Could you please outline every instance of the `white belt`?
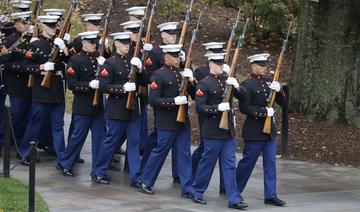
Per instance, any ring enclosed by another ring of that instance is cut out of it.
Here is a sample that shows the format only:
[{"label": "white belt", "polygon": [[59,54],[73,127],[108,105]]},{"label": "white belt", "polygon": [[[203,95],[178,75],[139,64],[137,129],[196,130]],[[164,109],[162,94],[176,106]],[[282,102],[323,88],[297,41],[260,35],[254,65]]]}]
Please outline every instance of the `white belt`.
[{"label": "white belt", "polygon": [[[55,75],[59,76],[62,76],[62,72],[60,71],[56,71],[55,74]],[[41,74],[42,75],[46,75],[47,71],[41,71],[40,75]]]}]

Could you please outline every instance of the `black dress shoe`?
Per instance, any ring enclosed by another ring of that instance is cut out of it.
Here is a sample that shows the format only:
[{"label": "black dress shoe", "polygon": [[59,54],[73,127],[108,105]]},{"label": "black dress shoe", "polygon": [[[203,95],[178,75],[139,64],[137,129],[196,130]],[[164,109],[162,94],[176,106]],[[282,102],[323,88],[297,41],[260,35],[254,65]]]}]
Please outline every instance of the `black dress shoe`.
[{"label": "black dress shoe", "polygon": [[196,203],[205,205],[206,204],[208,203],[202,198],[200,197],[192,197],[192,200]]},{"label": "black dress shoe", "polygon": [[60,163],[57,163],[56,169],[62,171],[64,169]]},{"label": "black dress shoe", "polygon": [[63,169],[62,172],[63,176],[69,177],[73,177],[74,175],[71,170]]},{"label": "black dress shoe", "polygon": [[20,160],[20,164],[26,166],[30,166],[30,161],[28,159],[24,158]]},{"label": "black dress shoe", "polygon": [[79,157],[77,157],[74,162],[77,163],[83,164],[85,161],[85,160]]},{"label": "black dress shoe", "polygon": [[219,191],[219,195],[220,194],[226,195],[226,193],[225,189],[220,189]]},{"label": "black dress shoe", "polygon": [[181,194],[181,197],[184,198],[192,199],[192,196],[190,192],[185,192]]},{"label": "black dress shoe", "polygon": [[98,184],[110,185],[108,184],[110,184],[109,180],[104,177],[102,178],[94,175],[92,179],[93,181],[94,182]]},{"label": "black dress shoe", "polygon": [[280,199],[276,197],[276,198],[269,199],[265,199],[264,203],[267,204],[277,206],[283,206],[287,203],[285,201],[281,200]]},{"label": "black dress shoe", "polygon": [[174,177],[173,179],[173,183],[176,184],[180,184],[180,178],[178,177]]},{"label": "black dress shoe", "polygon": [[236,203],[228,206],[229,208],[241,210],[247,208],[248,206],[249,205],[243,202],[238,202],[240,203]]},{"label": "black dress shoe", "polygon": [[146,194],[153,195],[154,193],[151,188],[151,187],[148,186],[143,183],[140,182],[139,184],[139,188],[142,193]]}]

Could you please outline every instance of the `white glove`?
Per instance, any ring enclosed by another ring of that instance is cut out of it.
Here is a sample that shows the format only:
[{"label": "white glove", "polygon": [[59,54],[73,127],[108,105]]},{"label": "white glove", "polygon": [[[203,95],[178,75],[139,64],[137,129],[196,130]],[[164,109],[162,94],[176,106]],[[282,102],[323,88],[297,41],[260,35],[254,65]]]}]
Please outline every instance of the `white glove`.
[{"label": "white glove", "polygon": [[140,70],[142,68],[142,64],[141,60],[137,57],[133,57],[130,62],[132,66],[133,65],[135,66]]},{"label": "white glove", "polygon": [[144,43],[143,49],[146,51],[151,51],[153,49],[153,45],[150,43],[146,43],[145,45]]},{"label": "white glove", "polygon": [[280,83],[277,81],[273,81],[269,86],[269,88],[277,92],[279,92],[281,88]]},{"label": "white glove", "polygon": [[226,81],[227,84],[232,85],[233,85],[235,89],[238,89],[240,86],[237,80],[235,79],[237,78],[232,77],[228,77]]},{"label": "white glove", "polygon": [[55,63],[50,62],[46,62],[44,65],[44,70],[46,71],[50,71],[54,70],[54,65]]},{"label": "white glove", "polygon": [[175,104],[178,105],[183,105],[188,103],[186,96],[178,96],[174,98]]},{"label": "white glove", "polygon": [[101,67],[104,63],[106,59],[103,57],[101,56],[97,58],[98,64],[99,65],[101,65]]},{"label": "white glove", "polygon": [[193,73],[191,69],[185,68],[183,72],[181,72],[181,73],[183,77],[183,78],[188,77],[190,82],[192,82],[194,80]]},{"label": "white glove", "polygon": [[67,42],[68,43],[70,43],[71,39],[71,35],[69,33],[65,33],[63,40]]},{"label": "white glove", "polygon": [[180,61],[183,62],[186,60],[186,56],[184,51],[182,49],[179,54]]},{"label": "white glove", "polygon": [[223,112],[224,111],[229,111],[230,110],[230,106],[229,102],[226,102],[218,104],[218,110]]},{"label": "white glove", "polygon": [[29,28],[28,32],[32,34],[33,32],[34,34],[35,26],[34,25],[30,25]]},{"label": "white glove", "polygon": [[55,38],[54,43],[54,44],[58,46],[61,51],[63,51],[66,47],[63,39],[59,38]]},{"label": "white glove", "polygon": [[127,82],[123,85],[123,89],[126,93],[127,92],[135,91],[136,89],[136,84],[135,83]]},{"label": "white glove", "polygon": [[30,43],[32,43],[32,42],[40,40],[39,38],[33,37],[35,38],[31,38]]},{"label": "white glove", "polygon": [[[105,41],[104,45],[105,43],[105,48],[108,49],[109,47],[109,41],[106,37]],[[102,42],[102,37],[99,41],[99,44],[103,43]]]},{"label": "white glove", "polygon": [[266,107],[267,113],[267,117],[270,117],[274,116],[275,111],[273,110],[275,109],[271,108]]},{"label": "white glove", "polygon": [[94,80],[96,79],[92,80],[91,80],[89,84],[89,86],[93,89],[98,89],[99,87],[99,80]]},{"label": "white glove", "polygon": [[223,64],[223,70],[228,76],[229,74],[231,69],[229,65],[227,64]]}]

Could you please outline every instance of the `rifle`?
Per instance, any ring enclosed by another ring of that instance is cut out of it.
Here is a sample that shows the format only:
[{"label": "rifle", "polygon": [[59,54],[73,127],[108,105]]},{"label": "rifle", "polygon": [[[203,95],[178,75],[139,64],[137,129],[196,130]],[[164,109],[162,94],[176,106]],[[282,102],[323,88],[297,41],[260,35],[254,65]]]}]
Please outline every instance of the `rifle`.
[{"label": "rifle", "polygon": [[[137,40],[134,52],[134,57],[138,57],[140,53],[140,47],[142,40],[141,41],[141,36],[143,32],[144,28],[144,22],[146,18],[145,16],[144,16],[141,21],[141,22],[138,39]],[[130,91],[129,93],[128,91],[128,96],[126,105],[126,109],[134,110],[135,108],[135,93],[134,91]],[[137,67],[136,67],[133,65],[132,65],[130,70],[129,77],[129,82],[131,82],[135,83],[136,81],[136,75],[137,75],[136,71]]]},{"label": "rifle", "polygon": [[[38,20],[38,16],[39,16],[42,4],[42,0],[37,0],[32,13],[31,20],[31,25],[34,26],[32,38],[37,38],[38,36],[39,31]],[[32,88],[34,83],[35,76],[34,74],[30,74],[28,80],[28,82],[27,87]]]},{"label": "rifle", "polygon": [[7,50],[8,51],[0,52],[0,57],[3,56],[4,56],[13,52],[20,52],[24,53],[27,51],[17,51],[18,49],[18,45],[19,45],[25,41],[25,38],[24,37],[28,34],[27,30],[26,32],[23,32],[19,38],[19,39],[14,42]]},{"label": "rifle", "polygon": [[[200,12],[197,22],[196,29],[193,30],[192,37],[190,44],[190,46],[188,52],[188,56],[185,64],[185,68],[190,68],[191,64],[191,58],[193,46],[196,40],[196,37],[199,27],[202,14],[202,12]],[[185,122],[186,113],[185,109],[186,109],[185,105],[180,105],[178,110],[177,117],[177,122]],[[186,76],[183,80],[179,90],[180,90],[180,96],[186,96],[187,94],[187,90],[189,82],[189,78],[187,77]]]},{"label": "rifle", "polygon": [[[72,2],[66,18],[63,23],[60,31],[58,37],[62,39],[69,28],[68,25],[70,25],[70,21],[72,14],[74,11],[77,5],[78,1],[76,0],[72,0]],[[58,56],[60,52],[60,50],[55,44],[52,49],[52,51],[50,55],[50,62],[55,63]],[[52,71],[48,71],[44,77],[42,81],[41,86],[48,88],[50,87],[50,82],[52,74]]]},{"label": "rifle", "polygon": [[[146,34],[145,38],[144,43],[150,43],[151,41],[151,32],[153,20],[155,13],[157,2],[156,0],[155,0],[152,6],[152,7],[149,19],[148,21]],[[147,88],[143,86],[139,86],[139,90],[138,93],[143,95],[146,96],[147,94]],[[146,53],[142,55],[141,61],[143,61],[143,67],[145,67],[145,59],[147,55],[147,51]]]},{"label": "rifle", "polygon": [[[231,69],[229,75],[229,77],[235,77],[236,72],[236,68],[238,60],[239,53],[244,44],[245,35],[247,27],[249,20],[249,18],[247,18],[245,23],[243,31],[239,38],[235,52],[234,57],[232,61]],[[219,128],[227,130],[229,129],[229,111],[223,111],[222,114],[221,120],[219,126]],[[229,102],[232,96],[233,92],[233,86],[231,85],[227,85],[225,90],[224,93],[225,94],[224,96],[223,103],[228,102]]]},{"label": "rifle", "polygon": [[[108,30],[109,20],[110,14],[113,7],[113,1],[111,0],[109,2],[108,10],[105,18],[102,35],[101,36],[101,42],[99,48],[99,57],[101,57],[104,55],[105,49],[105,42],[109,29]],[[95,89],[95,91],[93,99],[93,106],[97,106],[99,101],[99,97],[100,95],[99,89]],[[98,81],[99,77],[99,74],[102,67],[100,66],[102,65],[98,65],[97,68],[95,75],[95,77]]]},{"label": "rifle", "polygon": [[189,9],[188,9],[186,14],[184,23],[183,24],[182,29],[179,40],[179,44],[183,45],[185,40],[185,36],[188,23],[189,22],[192,11],[193,1],[195,0],[191,0]]},{"label": "rifle", "polygon": [[[284,55],[288,45],[288,41],[291,28],[292,24],[292,22],[290,22],[286,38],[283,43],[282,49],[280,55],[278,59],[277,66],[274,74],[273,81],[278,81],[280,74],[281,69],[283,62]],[[272,117],[266,117],[266,118],[263,129],[263,133],[270,134],[271,134],[271,127]],[[268,105],[269,108],[273,107],[275,101],[276,93],[275,91],[272,91],[270,94]]]},{"label": "rifle", "polygon": [[232,46],[234,36],[235,38],[236,29],[238,24],[241,11],[241,8],[240,8],[237,15],[236,21],[232,28],[232,29],[227,45],[225,59],[225,63],[228,64],[230,63],[230,53]]}]

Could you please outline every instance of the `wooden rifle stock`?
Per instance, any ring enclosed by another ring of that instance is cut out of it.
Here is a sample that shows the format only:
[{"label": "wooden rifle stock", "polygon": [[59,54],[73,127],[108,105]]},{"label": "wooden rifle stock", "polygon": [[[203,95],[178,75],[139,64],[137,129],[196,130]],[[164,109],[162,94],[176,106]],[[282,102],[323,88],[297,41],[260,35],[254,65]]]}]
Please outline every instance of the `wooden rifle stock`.
[{"label": "wooden rifle stock", "polygon": [[[277,62],[277,66],[274,74],[273,81],[278,81],[279,79],[281,69],[283,62],[284,55],[287,48],[289,36],[292,24],[292,22],[290,22],[288,30],[286,39],[284,41],[280,55]],[[270,134],[271,134],[271,129],[272,117],[266,117],[265,122],[263,128],[263,133]],[[267,106],[268,108],[272,108],[275,102],[276,96],[276,92],[274,91],[271,92],[271,97],[270,101]]]},{"label": "wooden rifle stock", "polygon": [[[109,30],[108,29],[109,19],[113,5],[113,4],[112,0],[110,0],[108,10],[105,18],[102,35],[101,36],[101,41],[99,51],[99,57],[103,57],[105,50],[105,43],[107,35]],[[92,105],[95,106],[97,106],[99,102],[100,94],[100,93],[99,89],[95,89],[95,92],[93,97],[93,101]],[[99,78],[99,74],[102,67],[102,66],[98,64],[95,76],[96,80],[100,79]]]},{"label": "wooden rifle stock", "polygon": [[236,30],[240,16],[241,11],[241,7],[238,12],[235,24],[233,25],[231,33],[228,41],[226,50],[225,63],[228,64],[230,63],[230,53],[232,46],[234,35],[235,37]]},{"label": "wooden rifle stock", "polygon": [[[74,11],[77,5],[77,0],[72,0],[72,3],[67,15],[66,19],[64,21],[58,36],[59,38],[63,39],[65,34],[68,30],[69,29],[70,21],[72,14]],[[41,84],[41,86],[48,88],[50,87],[51,76],[52,76],[53,71],[47,71],[45,75]],[[60,52],[60,49],[54,44],[52,52],[50,58],[49,62],[55,63],[58,56]]]},{"label": "wooden rifle stock", "polygon": [[183,45],[185,40],[185,36],[189,20],[190,20],[191,12],[192,12],[193,0],[191,0],[190,6],[186,14],[185,19],[183,24],[182,29],[179,40],[179,44]]},{"label": "wooden rifle stock", "polygon": [[[37,20],[40,13],[41,4],[41,0],[37,0],[32,13],[31,21],[31,25],[35,26],[34,27],[33,32],[33,38],[37,38],[38,36],[39,31],[38,20]],[[27,87],[32,88],[34,83],[35,75],[33,74],[29,74],[28,82]]]},{"label": "wooden rifle stock", "polygon": [[[141,21],[141,25],[140,27],[138,39],[136,44],[134,53],[134,57],[139,57],[140,51],[141,40],[141,36],[143,32],[144,26],[144,22],[146,17],[144,16]],[[134,110],[135,108],[135,91],[130,91],[129,93],[128,91],[128,96],[126,104],[126,109]],[[136,81],[136,75],[137,75],[136,71],[137,67],[136,68],[133,64],[130,69],[129,82],[135,83]]]},{"label": "wooden rifle stock", "polygon": [[[200,12],[197,23],[196,29],[194,29],[192,36],[192,38],[188,52],[188,54],[187,59],[185,64],[185,68],[191,68],[191,58],[193,50],[193,44],[195,43],[196,37],[200,23],[202,12]],[[178,110],[177,117],[177,122],[180,122],[184,123],[186,118],[186,105],[180,105]],[[189,78],[187,77],[186,76],[183,80],[182,85],[180,88],[180,96],[187,96],[187,90],[189,82]]]},{"label": "wooden rifle stock", "polygon": [[[244,44],[244,40],[247,26],[249,19],[247,19],[242,33],[239,37],[238,43],[234,54],[234,58],[233,58],[230,72],[229,77],[235,77],[236,75],[236,68],[238,61],[239,52],[241,48],[242,48]],[[219,128],[227,130],[229,129],[229,113],[232,111],[223,111],[219,126]],[[233,94],[233,86],[231,85],[227,85],[225,91],[225,96],[223,100],[223,103],[228,102],[230,101]]]}]

